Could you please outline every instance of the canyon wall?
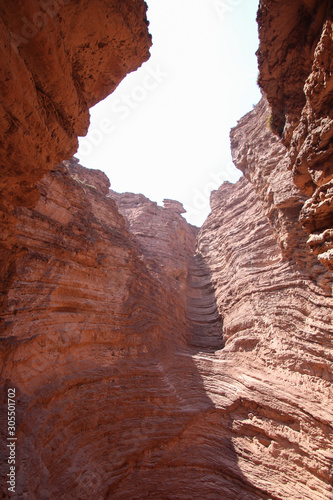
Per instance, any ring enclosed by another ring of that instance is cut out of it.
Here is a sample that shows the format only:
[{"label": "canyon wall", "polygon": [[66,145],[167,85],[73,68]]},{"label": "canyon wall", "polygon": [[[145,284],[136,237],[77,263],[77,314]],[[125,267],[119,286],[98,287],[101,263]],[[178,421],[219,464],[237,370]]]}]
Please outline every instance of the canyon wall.
[{"label": "canyon wall", "polygon": [[[205,374],[205,386],[217,408],[224,408],[230,423],[229,434],[238,458],[238,466],[247,479],[265,492],[268,498],[331,499],[332,485],[332,345],[332,297],[313,281],[311,274],[293,260],[284,258],[274,231],[252,186],[243,178],[235,185],[226,183],[211,196],[212,212],[199,233],[197,250],[207,263],[215,291],[218,309],[223,321],[224,350],[216,352],[212,365],[212,374]],[[234,403],[226,408],[223,399],[225,389],[221,380],[216,388],[214,378],[228,377],[227,387],[234,389]]]},{"label": "canyon wall", "polygon": [[[70,160],[48,174],[38,183],[39,200],[33,208],[16,208],[18,245],[15,272],[7,298],[4,317],[5,325],[2,341],[2,379],[5,388],[15,386],[17,391],[18,460],[17,493],[25,498],[122,498],[138,487],[136,474],[144,475],[148,466],[144,464],[155,456],[156,475],[151,477],[151,483],[140,486],[142,499],[165,488],[160,479],[168,465],[157,466],[161,448],[169,448],[190,422],[209,404],[190,356],[181,353],[187,341],[186,295],[187,257],[194,252],[195,232],[173,208],[163,209],[145,199],[133,200],[145,222],[141,227],[141,239],[150,238],[151,226],[162,229],[149,256],[145,247],[129,232],[128,224],[118,210],[115,202],[108,194],[109,183],[103,172],[86,170]],[[6,462],[2,461],[1,476],[6,476]],[[169,259],[172,251],[177,258]]]},{"label": "canyon wall", "polygon": [[[245,175],[236,185],[225,183],[211,195],[211,213],[200,230],[185,222],[181,203],[165,199],[163,208],[139,194],[114,192],[102,171],[84,169],[75,158],[54,164],[74,152],[76,137],[87,125],[87,107],[110,92],[125,74],[143,62],[150,44],[142,2],[80,2],[57,0],[52,16],[43,3],[17,3],[17,15],[9,5],[0,9],[7,43],[2,48],[11,80],[20,85],[14,71],[30,72],[29,83],[37,89],[38,106],[12,84],[2,82],[13,101],[17,127],[8,123],[2,131],[5,160],[1,212],[1,408],[6,408],[8,387],[16,388],[17,446],[16,499],[129,499],[328,500],[333,498],[332,277],[327,267],[330,253],[328,219],[329,163],[316,163],[325,173],[314,175],[310,167],[301,183],[294,184],[295,170],[291,163],[297,128],[308,119],[303,147],[311,148],[305,158],[326,158],[324,136],[329,127],[329,87],[319,82],[315,88],[323,100],[315,119],[302,88],[320,72],[312,69],[322,56],[326,83],[329,79],[329,11],[327,2],[260,2],[258,17],[261,42],[259,53],[260,79],[266,97],[231,130],[232,159]],[[7,415],[1,411],[1,479],[8,473],[6,441]],[[302,225],[312,217],[318,226],[311,230],[312,254]],[[65,85],[62,71],[72,71],[72,84]],[[37,34],[27,29],[31,21],[42,24]],[[53,73],[32,65],[49,61]],[[324,188],[324,194],[316,206],[316,190]],[[5,483],[0,498],[10,497]],[[32,49],[42,46],[40,60]]]},{"label": "canyon wall", "polygon": [[260,3],[257,20],[259,30],[260,46],[258,52],[258,60],[260,73],[258,83],[264,92],[272,110],[269,120],[271,127],[282,139],[289,152],[288,159],[288,167],[292,173],[294,182],[309,198],[305,203],[300,214],[300,220],[309,234],[308,244],[319,260],[333,271],[333,189],[332,185],[333,173],[333,151],[332,146],[333,128],[332,101],[333,91],[333,41],[332,4],[329,0],[325,1],[312,0],[308,1],[300,0],[291,2],[270,0]]},{"label": "canyon wall", "polygon": [[[109,183],[103,172],[84,169],[73,159],[50,172],[37,185],[40,195],[35,208],[16,208],[19,259],[6,304],[5,333],[2,342],[2,378],[5,389],[13,385],[17,389],[18,461],[17,492],[25,498],[164,498],[329,499],[331,494],[332,436],[332,300],[327,277],[319,283],[313,278],[321,274],[283,255],[277,236],[252,185],[244,177],[235,185],[226,183],[211,196],[212,212],[199,232],[182,218],[182,205],[166,199],[164,209],[141,195],[119,194],[109,190]],[[281,184],[281,197],[285,195],[285,186]],[[6,461],[0,471],[5,476]]]},{"label": "canyon wall", "polygon": [[151,38],[147,31],[146,4],[141,0],[110,1],[96,0],[91,1],[61,0],[21,0],[14,2],[2,2],[0,7],[1,67],[1,89],[0,96],[1,120],[0,124],[1,144],[1,192],[5,191],[6,200],[22,206],[36,201],[37,192],[33,192],[34,183],[48,170],[74,154],[78,146],[77,137],[85,135],[89,125],[89,108],[110,94],[128,73],[137,69],[149,56]]},{"label": "canyon wall", "polygon": [[[141,0],[112,1],[92,0],[79,2],[75,0],[21,0],[13,2],[2,2],[0,6],[1,71],[0,84],[0,136],[1,168],[0,191],[0,310],[5,307],[7,293],[11,285],[18,259],[17,222],[14,207],[32,207],[38,200],[39,192],[34,185],[46,172],[74,154],[78,144],[77,137],[86,134],[89,123],[89,108],[112,92],[127,73],[136,69],[148,58],[151,39],[147,29],[146,4]],[[3,327],[3,318],[0,319],[0,332]]]}]

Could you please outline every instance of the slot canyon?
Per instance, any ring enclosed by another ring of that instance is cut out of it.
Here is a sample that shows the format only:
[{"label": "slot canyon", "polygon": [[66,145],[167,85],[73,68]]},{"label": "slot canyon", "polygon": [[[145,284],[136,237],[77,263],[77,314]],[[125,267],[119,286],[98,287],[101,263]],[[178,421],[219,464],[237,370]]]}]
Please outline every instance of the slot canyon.
[{"label": "slot canyon", "polygon": [[[257,53],[262,100],[229,132],[233,162],[243,175],[236,184],[226,182],[210,195],[211,212],[200,229],[186,222],[181,202],[165,199],[163,208],[140,194],[114,192],[104,172],[85,168],[75,156],[79,137],[88,133],[89,108],[113,92],[121,80],[148,60],[151,41],[144,0],[20,0],[0,3],[1,55],[0,303],[1,391],[1,497],[28,500],[216,499],[227,500],[333,500],[333,310],[332,287],[333,253],[333,6],[331,0],[260,0],[257,17],[260,45]],[[15,493],[8,491],[7,390],[15,389],[16,427]]]}]

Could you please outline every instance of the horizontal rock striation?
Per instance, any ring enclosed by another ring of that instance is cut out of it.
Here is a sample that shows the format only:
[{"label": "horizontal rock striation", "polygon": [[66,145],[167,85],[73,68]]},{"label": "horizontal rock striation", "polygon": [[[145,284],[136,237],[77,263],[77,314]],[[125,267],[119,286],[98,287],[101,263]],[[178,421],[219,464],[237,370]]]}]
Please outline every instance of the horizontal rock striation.
[{"label": "horizontal rock striation", "polygon": [[184,296],[179,300],[184,301],[187,276],[187,271],[189,255],[194,254],[196,235],[198,231],[196,227],[189,225],[181,215],[185,211],[181,203],[164,200],[164,208],[159,206],[142,195],[129,193],[119,194],[111,190],[109,196],[116,201],[119,210],[125,217],[130,231],[146,259],[151,270],[155,272],[156,280],[162,273],[164,282],[170,281],[171,286],[175,289],[174,280]]},{"label": "horizontal rock striation", "polygon": [[[17,493],[30,499],[53,498],[114,498],[121,497],[122,486],[148,454],[177,437],[195,413],[208,404],[203,390],[196,390],[196,376],[191,357],[179,356],[179,362],[170,353],[185,345],[187,318],[180,291],[176,285],[178,276],[186,284],[185,270],[179,262],[174,277],[163,279],[168,273],[161,270],[159,280],[142,252],[113,199],[107,194],[109,182],[102,172],[85,170],[75,162],[64,162],[60,167],[46,175],[38,184],[39,200],[34,208],[16,208],[18,234],[15,270],[2,314],[1,377],[3,387],[13,386],[17,389],[18,462]],[[179,225],[179,255],[183,250],[184,228],[188,223],[180,216],[161,208],[163,222]],[[177,237],[169,238],[173,249],[177,249]],[[6,462],[2,460],[1,476],[6,476]],[[160,245],[162,250],[166,243],[161,235]],[[189,230],[189,238],[194,242],[193,233]],[[149,491],[143,487],[142,498]],[[172,225],[166,232],[171,237]]]},{"label": "horizontal rock striation", "polygon": [[294,2],[260,2],[258,20],[260,43],[258,58],[260,72],[259,83],[265,94],[272,109],[272,113],[269,119],[272,127],[282,138],[289,151],[288,168],[292,171],[294,182],[309,198],[300,215],[300,220],[310,235],[308,243],[322,264],[333,270],[333,251],[332,228],[333,224],[332,205],[332,180],[333,176],[332,161],[333,157],[332,146],[333,129],[332,100],[333,85],[332,66],[333,41],[332,6],[330,1],[308,1],[298,0]]},{"label": "horizontal rock striation", "polygon": [[147,6],[143,0],[107,1],[97,0],[80,2],[72,0],[22,0],[14,2],[2,2],[0,9],[0,43],[1,65],[0,90],[0,142],[1,164],[0,195],[0,310],[3,311],[7,303],[7,296],[15,278],[17,265],[26,250],[22,248],[20,230],[14,207],[33,207],[38,201],[40,192],[34,185],[44,174],[66,158],[71,158],[77,148],[77,137],[86,134],[89,123],[89,108],[112,92],[128,72],[133,71],[148,59],[151,40],[147,27],[146,10]]},{"label": "horizontal rock striation", "polygon": [[[329,499],[331,475],[332,429],[331,347],[332,321],[332,300],[301,265],[283,258],[272,227],[253,188],[244,178],[234,186],[227,183],[211,196],[212,212],[200,232],[181,217],[182,207],[167,200],[165,209],[141,195],[119,194],[109,190],[109,182],[102,172],[86,170],[72,159],[49,173],[38,183],[39,201],[34,208],[16,208],[19,235],[16,266],[3,315],[1,351],[3,388],[17,387],[18,459],[17,494],[33,498],[177,498],[318,499]],[[5,461],[0,472],[5,473]]]},{"label": "horizontal rock striation", "polygon": [[[208,349],[208,345],[213,351],[221,348],[223,344],[221,319],[216,307],[216,301],[214,291],[211,285],[209,272],[199,255],[194,255],[198,229],[188,224],[180,214],[185,212],[181,203],[171,200],[164,200],[164,209],[142,195],[135,195],[131,193],[119,194],[111,191],[110,196],[116,201],[120,211],[125,217],[128,222],[130,231],[134,235],[137,247],[141,249],[147,260],[149,268],[155,272],[156,279],[163,280],[164,288],[169,282],[171,293],[175,294],[176,289],[179,288],[180,293],[178,301],[182,308],[187,311],[188,329],[186,340],[191,345]],[[176,280],[176,285],[172,280]]]},{"label": "horizontal rock striation", "polygon": [[[114,193],[104,172],[85,169],[74,159],[56,163],[71,155],[88,124],[88,107],[111,92],[126,73],[138,67],[147,57],[151,40],[147,32],[146,9],[143,1],[30,1],[3,4],[0,10],[3,61],[1,143],[3,159],[0,262],[0,322],[1,404],[6,408],[8,388],[16,388],[16,497],[29,500],[70,499],[90,500],[125,499],[332,500],[333,489],[333,390],[333,307],[331,275],[322,264],[331,269],[331,93],[331,3],[306,0],[260,2],[258,15],[260,83],[267,96],[231,132],[233,160],[245,175],[235,186],[227,182],[211,195],[211,213],[200,230],[185,222],[183,205],[167,198],[162,208],[142,195]],[[8,477],[7,416],[1,411],[1,478]],[[320,261],[309,253],[307,242]]]},{"label": "horizontal rock striation", "polygon": [[270,108],[264,97],[254,108],[254,109],[239,120],[237,126],[230,132],[233,163],[242,171],[244,175],[252,184],[270,222],[285,259],[291,259],[295,262],[311,276],[314,282],[320,282],[322,287],[326,289],[327,293],[331,295],[331,275],[326,268],[318,263],[315,255],[309,251],[308,242],[308,234],[304,229],[300,220],[301,214],[309,202],[306,196],[293,182],[292,173],[288,170],[289,156],[287,149],[272,131],[269,121],[270,117]]},{"label": "horizontal rock striation", "polygon": [[[249,483],[255,486],[271,499],[330,499],[332,492],[332,419],[333,415],[332,394],[332,298],[313,281],[313,277],[291,259],[285,259],[276,240],[276,236],[253,187],[243,178],[235,185],[226,183],[211,196],[212,212],[199,232],[197,249],[209,270],[216,297],[218,310],[223,319],[224,349],[210,356],[209,362],[205,355],[199,360],[207,393],[219,410],[224,414],[221,425],[229,421],[228,433],[237,455],[238,467]],[[232,403],[224,397],[232,389]]]},{"label": "horizontal rock striation", "polygon": [[188,327],[188,342],[199,349],[213,352],[222,348],[224,344],[223,339],[223,327],[222,320],[217,308],[215,293],[213,286],[212,286],[210,273],[205,264],[200,254],[194,254],[189,262],[188,269],[187,308],[187,314],[189,322]]}]

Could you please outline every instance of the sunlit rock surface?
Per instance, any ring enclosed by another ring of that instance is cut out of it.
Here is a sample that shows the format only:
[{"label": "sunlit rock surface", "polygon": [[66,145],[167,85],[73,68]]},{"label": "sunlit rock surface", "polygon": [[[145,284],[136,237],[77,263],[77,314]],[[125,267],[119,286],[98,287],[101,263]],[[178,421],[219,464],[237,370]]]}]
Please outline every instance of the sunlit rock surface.
[{"label": "sunlit rock surface", "polygon": [[146,3],[142,0],[111,1],[95,0],[84,1],[64,0],[20,0],[13,2],[0,2],[0,48],[1,60],[0,83],[0,143],[1,165],[0,194],[0,309],[4,311],[8,291],[14,278],[16,266],[21,252],[17,233],[18,225],[14,207],[32,207],[38,202],[39,192],[34,185],[45,173],[76,152],[77,146],[77,137],[85,135],[89,124],[89,108],[112,92],[126,75],[137,68],[148,59],[151,42],[146,19]]},{"label": "sunlit rock surface", "polygon": [[307,271],[314,281],[320,283],[330,294],[331,284],[331,274],[325,267],[318,263],[316,257],[307,246],[308,236],[300,221],[300,216],[304,211],[309,202],[305,194],[294,184],[292,173],[288,170],[289,160],[289,155],[286,148],[271,130],[270,121],[270,109],[267,101],[263,98],[254,109],[239,120],[237,126],[231,130],[231,139],[232,155],[234,163],[252,184],[275,233],[283,255],[285,259],[292,259],[302,268]]},{"label": "sunlit rock surface", "polygon": [[[1,407],[6,409],[7,387],[17,390],[16,497],[24,500],[125,499],[331,500],[333,495],[332,280],[324,264],[330,268],[330,98],[331,33],[328,2],[260,1],[258,18],[261,42],[259,54],[260,80],[272,112],[264,100],[240,121],[231,134],[233,160],[245,175],[236,185],[225,183],[211,195],[212,212],[200,230],[184,221],[182,204],[166,198],[163,208],[139,194],[115,193],[103,172],[84,169],[75,159],[60,162],[75,150],[76,136],[87,129],[88,107],[112,91],[123,76],[146,60],[150,43],[143,1],[73,2],[58,0],[51,14],[41,2],[10,2],[0,8],[3,40],[3,122],[1,132],[3,159],[0,260],[1,264]],[[6,412],[0,412],[2,449],[1,478],[8,474]],[[309,243],[320,262],[311,254],[300,220],[310,233]],[[40,29],[33,33],[27,26],[38,17]],[[9,498],[4,487],[0,498]]]},{"label": "sunlit rock surface", "polygon": [[18,393],[18,493],[29,498],[200,498],[329,499],[332,446],[332,402],[331,380],[332,358],[332,299],[304,269],[291,260],[284,259],[274,233],[253,188],[244,178],[235,185],[226,183],[212,195],[212,212],[200,232],[183,219],[180,206],[160,207],[143,196],[109,191],[109,182],[102,172],[84,169],[73,160],[48,173],[38,184],[40,198],[35,208],[16,208],[19,235],[16,267],[7,299],[2,345],[3,387],[16,386]]},{"label": "sunlit rock surface", "polygon": [[260,43],[258,58],[260,73],[258,81],[272,108],[272,113],[269,119],[270,124],[277,134],[281,136],[289,151],[288,166],[292,171],[294,182],[309,198],[300,215],[300,220],[310,235],[308,243],[322,264],[333,270],[333,204],[332,200],[333,156],[332,142],[333,132],[332,102],[333,82],[332,70],[333,41],[332,6],[330,1],[302,0],[277,2],[271,0],[259,3],[258,20]]},{"label": "sunlit rock surface", "polygon": [[112,1],[92,0],[79,2],[72,0],[20,0],[13,2],[2,2],[0,7],[1,71],[0,113],[1,191],[5,191],[6,199],[16,204],[30,204],[36,201],[37,193],[33,191],[34,182],[45,172],[66,158],[70,158],[77,150],[77,137],[85,135],[89,124],[89,108],[110,94],[127,74],[136,69],[148,59],[151,39],[147,29],[146,4],[141,0]]},{"label": "sunlit rock surface", "polygon": [[[227,183],[211,195],[212,213],[204,224],[198,235],[198,250],[209,269],[219,311],[223,320],[224,349],[216,353],[211,361],[212,375],[205,373],[205,386],[217,408],[224,408],[230,420],[230,437],[238,458],[238,466],[248,481],[265,491],[268,498],[331,499],[332,483],[332,418],[333,414],[332,395],[332,298],[313,279],[310,273],[291,259],[284,258],[274,231],[252,186],[243,178],[235,186]],[[234,389],[234,405],[225,407],[224,391]],[[220,378],[228,381],[225,387]]]}]

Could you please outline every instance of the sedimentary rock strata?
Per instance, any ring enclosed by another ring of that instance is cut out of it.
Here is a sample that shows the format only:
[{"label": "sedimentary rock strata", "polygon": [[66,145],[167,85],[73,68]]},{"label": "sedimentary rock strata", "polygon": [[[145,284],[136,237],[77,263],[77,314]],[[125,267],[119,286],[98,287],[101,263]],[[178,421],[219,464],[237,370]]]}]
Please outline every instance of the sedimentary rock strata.
[{"label": "sedimentary rock strata", "polygon": [[333,299],[294,260],[284,260],[273,229],[252,186],[244,179],[234,186],[227,183],[212,195],[212,213],[200,232],[181,217],[182,207],[167,200],[163,209],[143,196],[110,192],[108,180],[100,171],[88,171],[72,160],[46,175],[39,183],[40,200],[34,208],[17,208],[19,240],[15,273],[7,298],[2,351],[4,385],[15,385],[18,391],[19,457],[18,492],[30,498],[159,498],[263,498],[329,498],[331,435],[331,378],[332,354],[330,342]]},{"label": "sedimentary rock strata", "polygon": [[[235,186],[227,183],[211,195],[212,212],[198,234],[198,251],[208,267],[215,292],[218,308],[223,320],[224,349],[216,353],[210,365],[215,376],[205,375],[205,386],[217,408],[224,409],[230,420],[230,437],[237,455],[239,468],[250,483],[261,488],[266,496],[256,498],[301,499],[330,498],[331,486],[332,426],[332,350],[331,346],[332,324],[332,301],[330,294],[314,283],[311,270],[307,271],[293,260],[284,258],[276,239],[276,235],[251,184],[242,178]],[[229,390],[234,389],[234,404],[225,408],[223,383],[219,383],[217,388],[214,382],[215,377],[227,377]]]},{"label": "sedimentary rock strata", "polygon": [[[167,208],[160,207],[141,196],[108,194],[108,179],[100,172],[92,172],[70,161],[46,175],[38,184],[39,200],[34,208],[16,208],[18,223],[17,260],[3,315],[2,376],[4,387],[15,385],[18,396],[18,461],[20,465],[17,484],[19,494],[32,498],[119,498],[133,494],[140,484],[139,496],[144,499],[150,492],[157,498],[162,487],[161,476],[167,478],[171,473],[169,462],[176,458],[172,443],[211,406],[188,348],[189,319],[187,312],[188,260],[194,252],[196,230],[181,217],[179,205],[166,202]],[[194,481],[203,482],[203,474],[198,467],[189,472]],[[170,495],[181,490],[180,483],[169,481]],[[146,470],[156,470],[145,483],[138,482],[137,475],[143,480]],[[112,197],[116,198],[123,213],[127,213],[127,222],[120,213]],[[192,491],[192,480],[185,487]]]},{"label": "sedimentary rock strata", "polygon": [[[320,282],[322,287],[327,287],[328,294],[331,286],[331,273],[325,271],[324,267],[316,261],[316,256],[312,253],[307,245],[309,236],[302,225],[302,215],[310,203],[305,194],[294,184],[292,173],[288,168],[289,164],[289,154],[287,149],[271,130],[269,121],[271,109],[264,97],[254,109],[238,121],[237,126],[231,130],[231,145],[234,164],[242,171],[244,175],[252,184],[270,222],[285,259],[293,259],[298,265],[311,274],[315,282]],[[319,225],[319,217],[315,217]]]},{"label": "sedimentary rock strata", "polygon": [[5,307],[7,294],[15,275],[16,266],[22,252],[16,231],[18,227],[14,206],[31,207],[37,203],[40,194],[34,185],[46,172],[74,154],[77,148],[77,137],[86,134],[89,123],[89,108],[112,92],[127,73],[136,69],[148,58],[151,39],[147,29],[146,4],[141,0],[111,1],[31,0],[0,3],[0,43],[1,65],[0,90],[0,142],[1,164],[0,195],[0,308]]},{"label": "sedimentary rock strata", "polygon": [[[2,145],[4,155],[1,208],[1,269],[0,322],[1,402],[5,408],[8,388],[16,388],[16,496],[23,499],[129,499],[328,500],[332,498],[333,416],[332,366],[333,303],[330,267],[332,180],[330,170],[331,28],[328,2],[261,1],[258,15],[261,43],[259,52],[260,82],[267,95],[231,132],[233,160],[245,175],[235,186],[227,182],[211,195],[211,213],[200,230],[185,222],[183,205],[167,198],[162,208],[141,194],[114,193],[104,172],[87,170],[74,159],[54,165],[75,149],[76,136],[87,128],[88,107],[111,91],[125,74],[147,58],[150,39],[146,29],[145,6],[141,1],[83,2],[59,1],[46,3],[39,0],[1,6],[4,63]],[[1,411],[2,479],[7,476],[6,414]],[[0,498],[8,498],[6,486]]]},{"label": "sedimentary rock strata", "polygon": [[333,176],[332,163],[333,158],[332,145],[333,126],[332,109],[332,96],[333,88],[332,65],[333,43],[332,6],[330,1],[307,1],[300,0],[293,2],[260,2],[258,20],[260,43],[258,58],[260,73],[258,82],[265,94],[272,109],[269,121],[271,126],[282,139],[289,151],[288,168],[292,171],[294,182],[310,198],[301,213],[300,219],[306,229],[310,233],[309,244],[320,261],[332,270],[333,255],[332,228],[333,223],[331,181]]}]

